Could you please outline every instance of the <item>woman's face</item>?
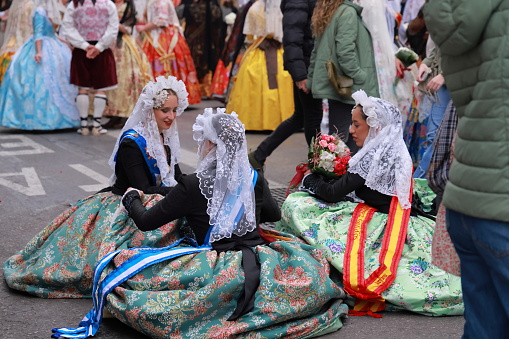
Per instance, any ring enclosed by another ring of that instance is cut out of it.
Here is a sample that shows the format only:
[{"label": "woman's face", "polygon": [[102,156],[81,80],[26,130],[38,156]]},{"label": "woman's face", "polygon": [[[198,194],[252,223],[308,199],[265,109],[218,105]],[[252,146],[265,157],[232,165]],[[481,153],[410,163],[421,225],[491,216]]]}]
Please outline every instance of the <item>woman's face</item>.
[{"label": "woman's face", "polygon": [[160,107],[156,109],[154,107],[154,114],[157,125],[160,133],[170,128],[177,114],[178,100],[175,95],[169,94],[164,104]]},{"label": "woman's face", "polygon": [[367,136],[369,131],[369,126],[366,121],[362,112],[361,106],[356,106],[352,112],[352,123],[349,131],[351,134],[354,141],[358,147],[362,147]]},{"label": "woman's face", "polygon": [[199,147],[199,159],[200,161],[204,159],[205,157],[216,145],[209,140],[205,140]]}]

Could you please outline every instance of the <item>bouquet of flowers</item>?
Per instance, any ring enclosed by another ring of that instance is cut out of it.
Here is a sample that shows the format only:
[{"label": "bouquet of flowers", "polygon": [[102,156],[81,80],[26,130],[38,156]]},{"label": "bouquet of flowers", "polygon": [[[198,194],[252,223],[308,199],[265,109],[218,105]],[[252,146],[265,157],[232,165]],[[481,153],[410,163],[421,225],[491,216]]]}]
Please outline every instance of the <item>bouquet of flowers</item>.
[{"label": "bouquet of flowers", "polygon": [[349,149],[343,141],[335,134],[331,135],[323,134],[313,138],[309,149],[308,158],[308,167],[312,172],[317,173],[329,178],[336,178],[342,175],[346,174],[348,162],[351,158]]},{"label": "bouquet of flowers", "polygon": [[346,174],[349,160],[351,158],[349,149],[343,141],[336,135],[319,134],[314,138],[312,140],[308,154],[308,162],[306,163],[299,164],[296,168],[297,173],[291,181],[286,193],[289,194],[290,190],[297,187],[303,179],[305,173],[308,169],[315,173],[320,174],[328,178],[336,178],[342,175]]},{"label": "bouquet of flowers", "polygon": [[396,53],[396,57],[400,60],[401,60],[403,64],[406,68],[418,61],[419,57],[414,51],[406,47],[400,47]]}]

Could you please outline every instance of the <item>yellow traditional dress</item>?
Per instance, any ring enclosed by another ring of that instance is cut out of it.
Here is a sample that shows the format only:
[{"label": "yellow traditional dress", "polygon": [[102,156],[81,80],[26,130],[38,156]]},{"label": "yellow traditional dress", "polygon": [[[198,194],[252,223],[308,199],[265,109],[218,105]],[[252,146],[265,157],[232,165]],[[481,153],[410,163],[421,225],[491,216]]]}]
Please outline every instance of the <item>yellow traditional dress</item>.
[{"label": "yellow traditional dress", "polygon": [[[108,105],[104,113],[105,116],[116,116],[125,118],[129,117],[143,88],[149,81],[153,80],[151,66],[146,56],[130,34],[120,34],[116,41],[111,47],[115,58],[117,72],[118,86],[116,89],[107,92],[108,101]],[[124,2],[116,5],[118,12],[120,23],[124,25],[129,31],[135,23],[135,12],[133,7],[130,2]]]},{"label": "yellow traditional dress", "polygon": [[246,130],[273,130],[283,121],[292,115],[294,111],[293,92],[293,84],[290,74],[283,67],[283,49],[281,45],[282,33],[269,28],[267,26],[282,27],[282,15],[277,5],[268,12],[277,14],[268,19],[265,10],[265,0],[259,0],[252,5],[247,14],[243,32],[247,35],[246,39],[253,41],[244,55],[232,89],[226,109],[229,112],[235,111],[245,126]]}]

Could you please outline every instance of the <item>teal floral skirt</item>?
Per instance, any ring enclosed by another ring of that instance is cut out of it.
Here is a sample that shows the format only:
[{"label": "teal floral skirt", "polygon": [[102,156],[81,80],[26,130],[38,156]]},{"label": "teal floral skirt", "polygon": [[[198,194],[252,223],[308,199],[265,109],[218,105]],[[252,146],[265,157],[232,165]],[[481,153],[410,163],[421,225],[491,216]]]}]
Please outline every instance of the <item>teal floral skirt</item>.
[{"label": "teal floral skirt", "polygon": [[[234,321],[227,320],[235,309],[244,288],[244,275],[241,251],[230,251],[219,253],[214,250],[207,250],[196,254],[190,254],[149,266],[113,290],[107,297],[107,307],[112,314],[126,324],[152,338],[201,338],[205,339],[248,338],[308,338],[332,332],[342,327],[342,321],[349,308],[342,302],[346,294],[331,277],[330,266],[322,251],[299,241],[279,241],[253,248],[261,264],[260,284],[255,295],[254,309]],[[137,250],[124,250],[118,254],[103,274],[106,274],[136,254]]]},{"label": "teal floral skirt", "polygon": [[[4,264],[3,268],[6,281],[10,288],[30,293],[43,298],[91,298],[91,293],[93,272],[97,262],[106,254],[120,248],[140,247],[144,246],[159,247],[167,246],[176,240],[175,223],[170,223],[156,230],[148,232],[142,232],[138,230],[134,223],[125,212],[116,213],[121,204],[121,196],[108,192],[95,194],[79,201],[56,218],[43,230],[38,234],[20,251],[8,259]],[[150,207],[163,197],[159,195],[145,195],[144,205]]]},{"label": "teal floral skirt", "polygon": [[[420,216],[416,217],[411,216],[408,227],[407,236],[395,281],[382,294],[387,304],[386,309],[401,309],[432,316],[447,315],[462,315],[464,310],[460,278],[446,272],[432,264],[431,255],[432,238],[435,225],[434,221]],[[303,192],[297,192],[288,196],[282,207],[282,219],[276,225],[276,229],[297,235],[316,248],[324,249],[326,254],[336,268],[342,273],[348,230],[353,212],[357,204],[350,202],[326,203]],[[376,212],[368,225],[367,236],[365,246],[365,259],[364,263],[366,277],[380,265],[378,259],[388,215]],[[424,202],[432,200],[433,194],[426,185],[425,180],[414,180],[414,189],[421,197]]]}]

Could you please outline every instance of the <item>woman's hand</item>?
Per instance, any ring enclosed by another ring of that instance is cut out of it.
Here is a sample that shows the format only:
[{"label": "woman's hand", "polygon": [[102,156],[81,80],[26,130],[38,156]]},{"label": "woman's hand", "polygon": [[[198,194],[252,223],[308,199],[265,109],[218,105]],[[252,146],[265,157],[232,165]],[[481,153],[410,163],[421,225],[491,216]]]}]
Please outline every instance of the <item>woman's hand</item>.
[{"label": "woman's hand", "polygon": [[445,81],[445,80],[442,74],[439,74],[433,78],[429,81],[427,85],[427,89],[434,93],[438,92],[439,89],[444,85]]},{"label": "woman's hand", "polygon": [[145,30],[145,26],[147,25],[143,24],[137,24],[135,27],[136,31],[139,33],[143,33]]},{"label": "woman's hand", "polygon": [[38,63],[40,63],[42,59],[42,55],[39,51],[39,53],[36,53],[35,57],[34,55],[34,60]]},{"label": "woman's hand", "polygon": [[129,32],[126,27],[122,24],[119,24],[119,31],[124,34],[129,34]]},{"label": "woman's hand", "polygon": [[426,64],[422,63],[421,64],[419,67],[417,79],[417,81],[421,82],[422,81],[425,79],[424,76],[425,73],[426,75],[429,71],[429,67]]},{"label": "woman's hand", "polygon": [[305,80],[298,81],[295,83],[297,87],[305,93],[309,93],[309,89],[307,87],[307,79],[303,79]]},{"label": "woman's hand", "polygon": [[135,188],[131,187],[129,187],[126,191],[124,195],[125,195],[130,192],[133,191],[139,192],[138,193],[142,201],[144,200],[144,192]]},{"label": "woman's hand", "polygon": [[405,67],[402,61],[396,57],[395,57],[396,75],[398,77],[403,78],[405,69]]}]

